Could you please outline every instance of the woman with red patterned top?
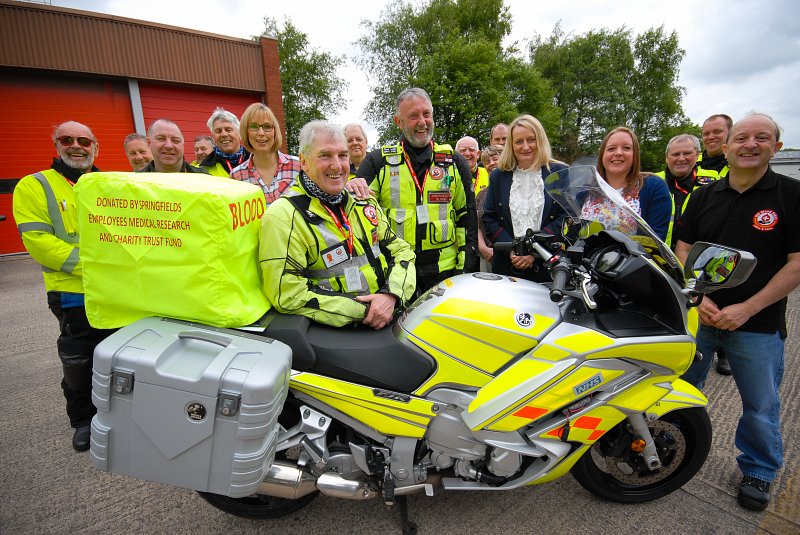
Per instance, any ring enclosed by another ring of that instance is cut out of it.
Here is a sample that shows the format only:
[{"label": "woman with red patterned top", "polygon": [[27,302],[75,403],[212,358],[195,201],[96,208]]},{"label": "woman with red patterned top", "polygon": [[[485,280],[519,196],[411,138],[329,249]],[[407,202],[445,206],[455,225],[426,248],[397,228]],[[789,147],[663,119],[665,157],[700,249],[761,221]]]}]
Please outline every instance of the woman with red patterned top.
[{"label": "woman with red patterned top", "polygon": [[296,156],[286,155],[278,150],[283,141],[280,127],[272,110],[262,103],[254,103],[245,110],[240,122],[240,130],[242,143],[251,154],[249,159],[231,171],[230,178],[242,181],[248,181],[261,187],[268,205],[275,201],[287,189],[293,184],[301,169],[299,160]]}]

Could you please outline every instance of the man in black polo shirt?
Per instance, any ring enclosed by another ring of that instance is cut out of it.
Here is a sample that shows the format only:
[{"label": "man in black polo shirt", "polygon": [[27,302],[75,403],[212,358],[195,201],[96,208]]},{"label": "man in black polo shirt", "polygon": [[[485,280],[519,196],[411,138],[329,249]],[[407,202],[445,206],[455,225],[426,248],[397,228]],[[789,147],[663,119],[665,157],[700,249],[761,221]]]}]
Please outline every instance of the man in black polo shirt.
[{"label": "man in black polo shirt", "polygon": [[[782,378],[785,331],[785,297],[800,284],[800,191],[800,184],[771,170],[768,162],[782,145],[778,125],[767,115],[753,114],[735,124],[729,134],[724,148],[730,168],[729,176],[692,192],[676,231],[676,255],[685,262],[692,242],[706,241],[749,251],[758,259],[758,265],[747,281],[737,287],[716,291],[711,299],[706,295],[698,309],[701,324],[697,334],[697,349],[708,358],[720,347],[726,351],[743,405],[743,414],[738,423],[735,442],[741,454],[736,458],[743,477],[739,485],[737,499],[744,508],[763,511],[769,501],[769,487],[783,461],[779,414],[780,402],[778,391]],[[683,378],[701,389],[713,361],[704,357],[692,365]]]}]

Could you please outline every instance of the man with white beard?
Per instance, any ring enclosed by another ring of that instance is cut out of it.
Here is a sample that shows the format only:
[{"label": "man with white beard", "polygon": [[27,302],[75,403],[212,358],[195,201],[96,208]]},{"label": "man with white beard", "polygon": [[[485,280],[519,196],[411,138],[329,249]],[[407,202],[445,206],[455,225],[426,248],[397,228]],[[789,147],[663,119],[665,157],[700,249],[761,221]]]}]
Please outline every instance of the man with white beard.
[{"label": "man with white beard", "polygon": [[85,173],[98,170],[93,164],[99,150],[98,142],[88,126],[72,121],[57,126],[52,138],[58,157],[54,158],[51,168],[23,177],[16,186],[13,196],[13,212],[23,243],[33,259],[41,265],[49,307],[59,322],[60,334],[57,342],[58,352],[63,368],[62,390],[66,400],[66,409],[71,425],[75,430],[71,446],[79,452],[89,449],[91,420],[96,411],[91,399],[92,363],[94,347],[113,331],[95,329],[89,323],[85,313],[81,263],[80,259],[77,208],[73,187]]},{"label": "man with white beard", "polygon": [[389,219],[393,232],[413,246],[416,255],[417,295],[422,293],[447,278],[463,272],[477,271],[477,223],[471,171],[464,157],[447,145],[435,143],[433,139],[434,125],[433,108],[429,94],[420,88],[410,88],[401,92],[397,97],[394,121],[401,133],[401,139],[396,143],[383,146],[369,153],[358,169],[356,178],[348,182],[348,189],[356,188],[360,178],[366,181]]}]

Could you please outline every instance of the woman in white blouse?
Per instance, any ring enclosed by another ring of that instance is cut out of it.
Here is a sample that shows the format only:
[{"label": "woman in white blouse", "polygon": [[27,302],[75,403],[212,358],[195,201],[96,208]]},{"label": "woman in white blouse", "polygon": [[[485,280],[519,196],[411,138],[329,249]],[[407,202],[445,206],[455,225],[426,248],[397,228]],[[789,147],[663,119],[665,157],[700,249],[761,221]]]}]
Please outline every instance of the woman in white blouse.
[{"label": "woman in white blouse", "polygon": [[[497,168],[491,173],[482,219],[486,239],[492,243],[512,241],[516,237],[525,236],[527,229],[559,235],[565,212],[545,191],[543,179],[552,173],[567,168],[565,164],[553,160],[550,145],[543,127],[537,119],[530,115],[521,115],[510,124],[510,134],[507,139]],[[539,260],[530,255],[519,256],[512,253],[494,255],[492,269],[494,273],[509,275],[539,282],[550,281],[549,276]]]}]

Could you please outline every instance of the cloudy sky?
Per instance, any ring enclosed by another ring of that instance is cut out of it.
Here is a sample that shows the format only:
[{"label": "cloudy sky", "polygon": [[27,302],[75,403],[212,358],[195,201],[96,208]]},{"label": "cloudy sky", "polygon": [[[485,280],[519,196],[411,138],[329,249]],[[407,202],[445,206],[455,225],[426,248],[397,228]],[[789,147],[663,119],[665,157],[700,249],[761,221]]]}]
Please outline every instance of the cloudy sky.
[{"label": "cloudy sky", "polygon": [[[559,19],[564,32],[580,34],[592,29],[628,27],[637,34],[651,27],[663,25],[667,31],[676,31],[686,54],[681,65],[680,84],[685,88],[684,109],[690,118],[699,124],[711,113],[727,113],[737,120],[752,110],[771,114],[783,129],[782,139],[787,147],[800,148],[800,13],[792,0],[708,0],[704,2],[689,0],[658,1],[638,0],[546,2],[537,0],[505,0],[512,16],[512,40],[521,43],[537,34],[548,36]],[[310,0],[279,2],[271,0],[52,0],[53,5],[99,12],[244,38],[261,33],[265,14],[282,21],[285,16],[308,35],[311,46],[347,56],[349,65],[339,73],[350,82],[347,94],[349,105],[336,119],[342,123],[360,119],[370,93],[364,75],[348,59],[359,52],[352,44],[363,31],[360,23],[362,19],[377,20],[388,0],[349,0],[345,2]]]}]

